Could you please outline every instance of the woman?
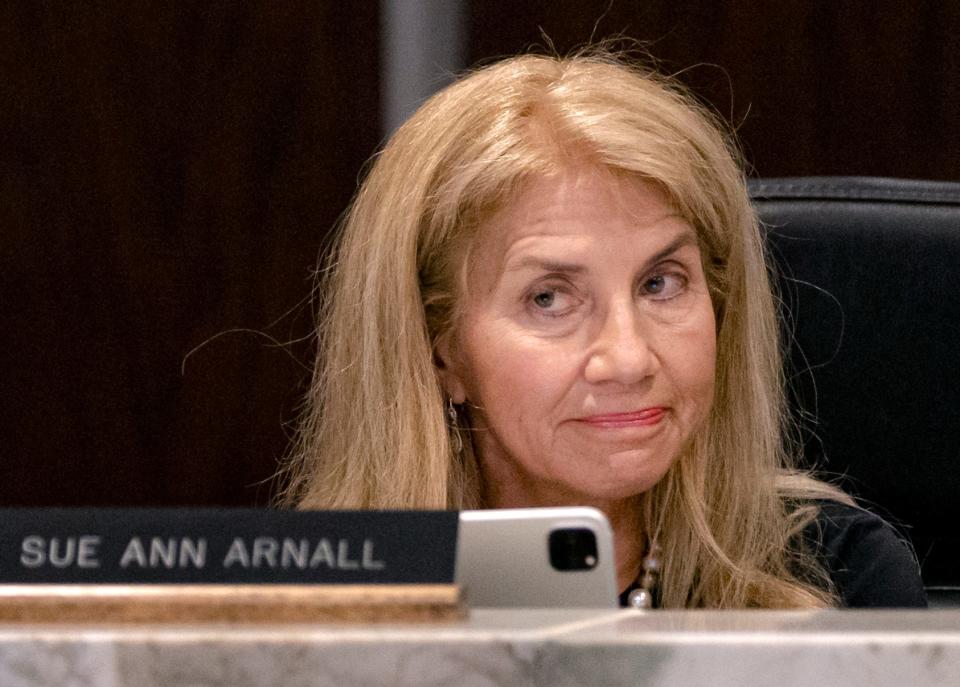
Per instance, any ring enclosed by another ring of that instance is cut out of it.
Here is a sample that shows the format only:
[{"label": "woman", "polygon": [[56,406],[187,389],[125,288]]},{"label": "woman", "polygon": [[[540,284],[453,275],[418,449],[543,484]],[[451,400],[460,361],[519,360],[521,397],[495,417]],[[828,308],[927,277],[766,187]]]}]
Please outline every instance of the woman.
[{"label": "woman", "polygon": [[[619,585],[642,603],[654,592],[664,607],[798,607],[923,603],[912,555],[883,522],[855,508],[842,492],[791,468],[776,315],[760,235],[733,148],[711,116],[671,83],[602,54],[566,58],[527,56],[506,60],[469,75],[430,99],[394,136],[378,158],[349,212],[324,282],[317,368],[290,473],[287,503],[310,508],[454,508],[593,505],[604,511],[614,526]],[[872,560],[870,571],[851,570],[851,561]]]}]

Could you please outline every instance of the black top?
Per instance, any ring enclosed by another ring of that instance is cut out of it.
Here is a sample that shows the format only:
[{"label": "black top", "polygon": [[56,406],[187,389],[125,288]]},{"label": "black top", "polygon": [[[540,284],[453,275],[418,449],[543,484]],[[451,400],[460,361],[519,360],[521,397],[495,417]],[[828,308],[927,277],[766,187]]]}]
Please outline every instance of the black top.
[{"label": "black top", "polygon": [[[818,502],[820,511],[816,519],[807,526],[803,536],[808,546],[812,547],[835,587],[840,599],[840,605],[845,608],[892,607],[927,607],[927,602],[921,579],[919,566],[910,545],[883,519],[868,511],[831,501]],[[620,606],[626,606],[628,593],[640,585],[635,583],[620,595]]]},{"label": "black top", "polygon": [[927,607],[927,601],[920,575],[919,564],[909,544],[883,519],[865,510],[830,501],[821,501],[819,516],[808,527],[804,534],[806,539],[815,549],[822,564],[828,573],[839,594],[842,606],[853,608],[878,607]]}]

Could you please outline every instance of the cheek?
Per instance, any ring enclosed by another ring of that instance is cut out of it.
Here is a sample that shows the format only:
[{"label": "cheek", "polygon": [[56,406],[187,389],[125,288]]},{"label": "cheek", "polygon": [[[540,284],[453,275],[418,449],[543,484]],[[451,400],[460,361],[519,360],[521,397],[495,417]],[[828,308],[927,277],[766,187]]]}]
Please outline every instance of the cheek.
[{"label": "cheek", "polygon": [[678,394],[687,407],[689,421],[698,421],[705,418],[713,404],[716,373],[716,345],[715,322],[712,310],[707,304],[702,304],[697,316],[691,319],[681,328],[676,328],[666,333],[661,350],[668,362],[667,366],[672,370],[670,374]]},{"label": "cheek", "polygon": [[526,419],[543,416],[562,398],[569,381],[565,372],[569,367],[562,352],[543,342],[511,332],[509,327],[488,326],[469,330],[464,352],[465,386],[470,402],[484,407],[491,418]]}]

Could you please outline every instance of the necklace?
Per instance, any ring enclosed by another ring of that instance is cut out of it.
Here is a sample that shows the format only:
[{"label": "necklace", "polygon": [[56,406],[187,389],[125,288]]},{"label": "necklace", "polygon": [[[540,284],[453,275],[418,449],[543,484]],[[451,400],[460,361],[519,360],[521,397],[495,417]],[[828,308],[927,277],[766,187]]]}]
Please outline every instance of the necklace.
[{"label": "necklace", "polygon": [[660,557],[661,549],[657,542],[652,540],[647,553],[642,560],[641,567],[640,586],[628,593],[627,602],[630,607],[641,610],[646,610],[654,607],[654,592],[658,582],[662,565]]}]

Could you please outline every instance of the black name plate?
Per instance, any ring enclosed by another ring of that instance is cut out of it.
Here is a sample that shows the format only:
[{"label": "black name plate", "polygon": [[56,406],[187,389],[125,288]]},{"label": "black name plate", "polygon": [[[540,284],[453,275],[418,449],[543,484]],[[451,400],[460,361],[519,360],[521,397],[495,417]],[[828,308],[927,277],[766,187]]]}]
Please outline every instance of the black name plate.
[{"label": "black name plate", "polygon": [[448,584],[453,582],[458,515],[455,511],[284,511],[259,509],[0,509],[0,583],[137,583],[412,584]]}]

